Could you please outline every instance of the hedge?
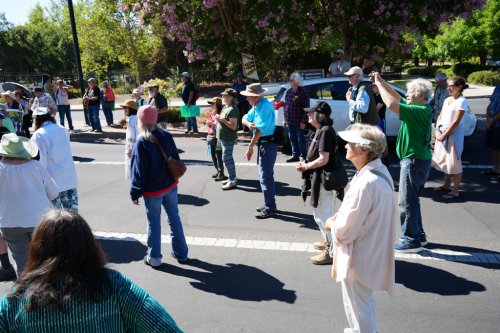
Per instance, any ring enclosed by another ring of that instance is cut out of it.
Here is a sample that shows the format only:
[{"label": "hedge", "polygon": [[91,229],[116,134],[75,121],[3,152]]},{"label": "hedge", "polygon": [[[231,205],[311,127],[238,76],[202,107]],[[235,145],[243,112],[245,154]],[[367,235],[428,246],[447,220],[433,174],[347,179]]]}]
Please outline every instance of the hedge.
[{"label": "hedge", "polygon": [[490,71],[484,70],[486,71],[479,71],[471,73],[468,77],[468,83],[493,86],[500,84],[500,72],[496,72]]}]

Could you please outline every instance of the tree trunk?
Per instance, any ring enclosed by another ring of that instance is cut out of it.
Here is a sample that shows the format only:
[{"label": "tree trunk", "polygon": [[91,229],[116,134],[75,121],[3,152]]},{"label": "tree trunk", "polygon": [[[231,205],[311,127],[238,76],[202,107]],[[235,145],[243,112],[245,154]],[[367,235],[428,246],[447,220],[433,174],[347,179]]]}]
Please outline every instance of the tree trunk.
[{"label": "tree trunk", "polygon": [[143,77],[142,68],[139,57],[138,57],[136,45],[134,39],[132,35],[132,28],[131,28],[129,20],[127,20],[127,36],[132,55],[135,65],[138,77],[138,83],[142,82]]},{"label": "tree trunk", "polygon": [[431,58],[427,59],[427,66],[429,67],[433,66],[433,59],[429,59]]},{"label": "tree trunk", "polygon": [[414,62],[414,66],[417,67],[419,66],[420,59],[417,57],[416,56],[413,60]]}]

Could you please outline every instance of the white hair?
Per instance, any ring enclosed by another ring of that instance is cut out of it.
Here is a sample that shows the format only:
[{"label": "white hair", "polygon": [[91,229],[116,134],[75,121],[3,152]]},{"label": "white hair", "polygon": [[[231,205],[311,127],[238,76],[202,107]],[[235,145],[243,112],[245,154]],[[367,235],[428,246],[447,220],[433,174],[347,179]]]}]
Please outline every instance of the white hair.
[{"label": "white hair", "polygon": [[432,94],[432,84],[427,80],[420,78],[419,78],[407,83],[407,90],[413,89],[415,93],[419,94],[420,96],[426,100],[430,99],[429,98]]},{"label": "white hair", "polygon": [[348,126],[346,130],[356,130],[360,132],[360,136],[368,141],[368,142],[364,144],[358,143],[354,146],[359,149],[367,152],[368,162],[372,161],[383,156],[385,152],[387,145],[386,137],[385,136],[378,126],[369,125],[367,124],[356,123]]},{"label": "white hair", "polygon": [[298,72],[293,72],[290,76],[290,80],[295,82],[300,86],[302,86],[303,82],[303,79]]}]

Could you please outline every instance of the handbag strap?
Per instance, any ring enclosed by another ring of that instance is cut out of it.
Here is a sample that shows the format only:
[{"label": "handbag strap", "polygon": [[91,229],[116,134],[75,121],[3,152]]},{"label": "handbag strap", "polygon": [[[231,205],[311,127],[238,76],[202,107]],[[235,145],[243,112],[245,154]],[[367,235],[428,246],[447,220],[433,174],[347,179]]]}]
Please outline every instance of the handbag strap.
[{"label": "handbag strap", "polygon": [[388,178],[385,174],[380,171],[372,169],[371,168],[370,172],[378,176],[379,176],[385,180],[391,188],[392,190],[393,188],[393,187],[390,180]]},{"label": "handbag strap", "polygon": [[161,146],[157,138],[152,134],[151,133],[152,142],[156,144],[160,150],[161,153],[166,163],[167,161],[168,163],[168,158],[165,152]]}]

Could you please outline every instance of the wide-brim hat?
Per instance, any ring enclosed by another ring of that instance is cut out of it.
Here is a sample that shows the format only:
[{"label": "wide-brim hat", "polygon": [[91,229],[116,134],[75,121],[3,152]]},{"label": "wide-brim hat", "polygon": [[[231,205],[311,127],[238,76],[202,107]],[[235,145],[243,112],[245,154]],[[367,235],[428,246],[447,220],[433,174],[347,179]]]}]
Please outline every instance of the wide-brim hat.
[{"label": "wide-brim hat", "polygon": [[338,132],[338,135],[345,141],[351,143],[361,144],[365,145],[369,145],[372,141],[362,137],[360,131],[351,129],[351,130],[342,131]]},{"label": "wide-brim hat", "polygon": [[219,97],[214,97],[208,101],[206,102],[209,104],[214,104],[214,103],[218,105],[221,105],[222,103],[222,99]]},{"label": "wide-brim hat", "polygon": [[15,93],[9,90],[1,93],[0,94],[3,96],[8,96],[14,100],[16,99],[15,94]]},{"label": "wide-brim hat", "polygon": [[50,110],[46,107],[38,107],[33,110],[33,116],[40,116],[44,115],[49,114]]},{"label": "wide-brim hat", "polygon": [[363,73],[362,69],[358,66],[353,66],[355,67],[351,67],[348,71],[344,73],[345,76],[349,76],[352,75],[357,74],[361,76],[363,75]]},{"label": "wide-brim hat", "polygon": [[133,100],[127,100],[123,103],[118,105],[122,106],[120,107],[125,107],[130,108],[136,110],[137,110],[137,103]]},{"label": "wide-brim hat", "polygon": [[328,103],[324,102],[316,102],[312,107],[308,108],[304,108],[304,111],[309,112],[316,112],[330,116],[331,114],[331,108]]},{"label": "wide-brim hat", "polygon": [[138,96],[142,95],[142,93],[139,89],[135,88],[132,92],[133,95],[140,95]]},{"label": "wide-brim hat", "polygon": [[247,86],[245,91],[241,91],[240,94],[244,96],[260,96],[266,92],[268,90],[264,88],[262,88],[261,83],[254,83]]},{"label": "wide-brim hat", "polygon": [[1,140],[0,145],[0,156],[16,158],[21,158],[30,159],[38,155],[38,149],[35,144],[31,140],[24,137],[20,137],[13,133],[4,134]]}]

